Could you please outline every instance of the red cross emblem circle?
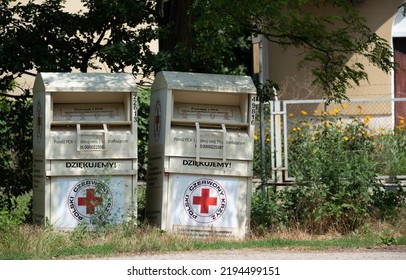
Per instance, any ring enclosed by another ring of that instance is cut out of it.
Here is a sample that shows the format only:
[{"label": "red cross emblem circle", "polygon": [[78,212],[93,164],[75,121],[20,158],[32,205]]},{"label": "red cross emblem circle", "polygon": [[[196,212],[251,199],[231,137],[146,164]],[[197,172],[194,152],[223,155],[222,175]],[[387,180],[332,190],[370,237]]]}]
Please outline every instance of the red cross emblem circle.
[{"label": "red cross emblem circle", "polygon": [[112,195],[110,190],[108,186],[103,182],[99,180],[93,179],[84,179],[74,185],[69,194],[68,201],[68,207],[73,217],[79,221],[83,221],[84,222],[92,216],[90,215],[98,214],[98,209],[103,211],[99,211],[104,215],[107,214],[111,211],[112,205]]},{"label": "red cross emblem circle", "polygon": [[211,223],[219,219],[225,212],[227,204],[227,198],[225,190],[220,183],[212,179],[206,178],[202,178],[193,182],[187,187],[183,197],[183,206],[185,211],[190,218],[199,223]]}]

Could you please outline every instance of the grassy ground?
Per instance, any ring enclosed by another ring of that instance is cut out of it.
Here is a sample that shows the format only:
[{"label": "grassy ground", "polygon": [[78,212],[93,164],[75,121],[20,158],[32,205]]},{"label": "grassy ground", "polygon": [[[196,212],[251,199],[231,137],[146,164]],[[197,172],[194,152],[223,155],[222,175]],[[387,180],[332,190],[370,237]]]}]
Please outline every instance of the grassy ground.
[{"label": "grassy ground", "polygon": [[381,223],[373,225],[367,225],[360,231],[344,237],[334,233],[321,236],[314,236],[298,231],[279,231],[273,234],[265,233],[254,235],[242,241],[224,240],[213,237],[208,237],[204,239],[191,238],[169,234],[148,226],[136,226],[132,224],[126,224],[103,230],[90,232],[84,227],[71,232],[62,232],[49,228],[44,228],[27,225],[23,225],[2,233],[0,244],[0,259],[72,259],[98,257],[120,254],[137,254],[149,252],[187,251],[200,250],[255,248],[297,248],[313,250],[321,250],[345,248],[368,248],[380,246],[406,245],[406,234],[403,227],[398,228]]}]

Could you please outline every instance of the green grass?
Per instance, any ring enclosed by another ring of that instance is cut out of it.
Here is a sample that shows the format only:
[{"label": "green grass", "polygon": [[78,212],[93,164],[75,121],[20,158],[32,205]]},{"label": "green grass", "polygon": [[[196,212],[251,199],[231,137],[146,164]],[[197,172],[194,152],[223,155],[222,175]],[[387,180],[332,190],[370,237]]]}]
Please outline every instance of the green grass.
[{"label": "green grass", "polygon": [[[228,250],[248,248],[323,250],[350,248],[368,248],[380,246],[406,245],[406,235],[399,235],[388,229],[347,236],[310,236],[298,237],[294,234],[285,234],[248,238],[243,241],[224,240],[213,237],[203,239],[172,235],[147,226],[137,227],[133,225],[129,226],[118,226],[102,233],[80,230],[69,233],[57,231],[49,228],[41,228],[25,225],[17,228],[13,231],[3,232],[3,237],[0,241],[0,259],[4,260],[41,259],[80,259],[122,255],[184,251],[217,250]],[[4,238],[4,235],[16,236],[19,238]]]}]

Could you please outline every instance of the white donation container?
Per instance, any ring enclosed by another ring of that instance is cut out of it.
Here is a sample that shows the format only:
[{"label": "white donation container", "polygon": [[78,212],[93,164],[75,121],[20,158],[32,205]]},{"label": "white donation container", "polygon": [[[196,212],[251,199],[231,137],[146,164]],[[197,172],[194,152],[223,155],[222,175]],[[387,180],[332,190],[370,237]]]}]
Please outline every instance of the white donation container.
[{"label": "white donation container", "polygon": [[146,212],[147,218],[163,230],[186,235],[203,236],[214,235],[241,239],[245,237],[249,228],[253,166],[255,110],[256,89],[250,77],[242,76],[174,72],[164,71],[157,74],[152,87],[150,112],[149,149]]},{"label": "white donation container", "polygon": [[40,224],[49,223],[59,229],[73,229],[84,223],[90,226],[100,220],[118,223],[128,220],[136,212],[137,158],[137,121],[136,83],[134,77],[127,73],[39,73],[36,78],[33,91],[33,113],[34,117],[33,138],[33,218],[35,223]]}]

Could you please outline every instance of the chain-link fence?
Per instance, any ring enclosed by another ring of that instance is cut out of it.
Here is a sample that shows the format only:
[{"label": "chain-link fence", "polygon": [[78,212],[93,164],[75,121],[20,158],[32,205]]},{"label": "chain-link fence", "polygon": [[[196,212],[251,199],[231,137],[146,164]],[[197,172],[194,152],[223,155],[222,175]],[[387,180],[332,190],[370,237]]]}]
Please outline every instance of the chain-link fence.
[{"label": "chain-link fence", "polygon": [[[338,124],[344,127],[353,122],[357,122],[363,125],[369,131],[359,133],[365,133],[376,136],[395,134],[393,132],[400,128],[404,131],[406,114],[406,98],[381,98],[379,99],[355,99],[338,104],[337,103],[326,105],[324,100],[299,100],[271,101],[269,104],[269,122],[266,127],[269,138],[264,139],[270,147],[270,176],[272,181],[280,183],[293,180],[289,171],[289,146],[292,145],[290,140],[296,128],[301,129],[298,125],[316,126],[322,122],[328,122]],[[398,150],[391,151],[393,157],[406,156],[406,151]],[[397,165],[396,160],[388,156],[385,161],[393,161]],[[402,170],[406,168],[398,168],[398,170]],[[397,138],[397,142],[402,141]],[[404,164],[400,162],[397,164]]]}]

